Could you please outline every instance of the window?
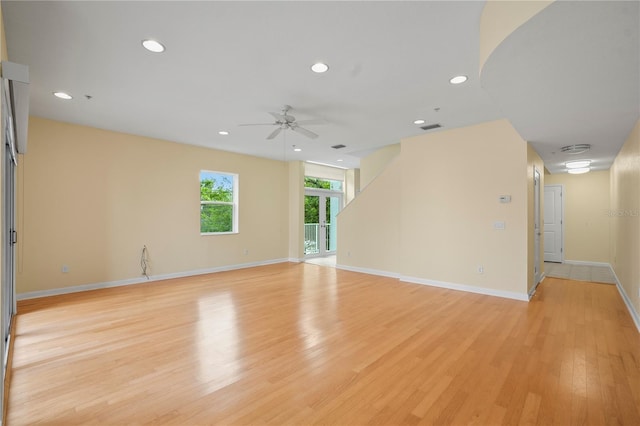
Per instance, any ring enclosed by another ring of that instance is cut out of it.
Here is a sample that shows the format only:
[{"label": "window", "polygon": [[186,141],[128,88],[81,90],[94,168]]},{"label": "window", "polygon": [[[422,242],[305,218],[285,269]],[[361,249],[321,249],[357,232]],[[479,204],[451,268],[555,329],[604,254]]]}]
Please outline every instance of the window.
[{"label": "window", "polygon": [[200,234],[238,233],[238,175],[211,171],[200,171]]},{"label": "window", "polygon": [[305,188],[312,188],[342,191],[342,181],[311,177],[305,175]]}]

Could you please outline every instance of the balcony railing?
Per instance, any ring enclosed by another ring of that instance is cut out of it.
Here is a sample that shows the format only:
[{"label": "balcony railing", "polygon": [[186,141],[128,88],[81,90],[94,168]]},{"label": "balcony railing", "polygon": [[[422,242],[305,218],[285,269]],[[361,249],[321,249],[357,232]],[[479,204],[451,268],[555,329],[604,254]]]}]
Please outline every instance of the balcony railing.
[{"label": "balcony railing", "polygon": [[[316,254],[320,253],[320,236],[321,228],[320,224],[314,223],[306,223],[304,226],[304,250],[305,254]],[[332,240],[332,224],[326,224],[325,228],[325,240],[326,244],[325,251],[331,251],[335,244]]]}]

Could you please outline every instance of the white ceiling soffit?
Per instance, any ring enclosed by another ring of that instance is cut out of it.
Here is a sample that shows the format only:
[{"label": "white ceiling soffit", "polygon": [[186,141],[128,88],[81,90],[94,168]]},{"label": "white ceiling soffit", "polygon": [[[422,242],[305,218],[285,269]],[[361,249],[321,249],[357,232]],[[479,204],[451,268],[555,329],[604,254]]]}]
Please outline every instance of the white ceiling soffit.
[{"label": "white ceiling soffit", "polygon": [[[31,108],[33,115],[84,125],[276,159],[311,160],[343,167],[357,167],[360,159],[354,154],[398,142],[399,139],[425,133],[412,121],[419,118],[442,125],[444,130],[502,118],[478,80],[479,23],[484,1],[366,2],[177,2],[163,1],[111,2],[2,1],[9,56],[13,61],[29,65],[31,73]],[[324,119],[329,124],[303,126],[320,135],[315,141],[291,131],[282,132],[273,141],[264,140],[274,127],[263,126],[237,127],[242,123],[267,123],[273,120],[268,111],[279,112],[285,103],[294,107],[290,113],[299,120]],[[141,40],[152,37],[167,46],[163,54],[151,54],[142,48]],[[325,74],[314,74],[309,67],[317,61],[324,61],[331,67]],[[459,74],[469,75],[469,82],[458,86],[451,85],[448,79]],[[61,101],[50,94],[58,89],[75,95],[72,101]],[[331,149],[336,144],[347,145],[343,150]],[[228,136],[217,135],[220,130],[230,131]],[[291,149],[294,144],[303,151],[295,152]]]},{"label": "white ceiling soffit", "polygon": [[[640,50],[639,35],[640,17],[639,2],[613,1],[556,1],[515,31],[492,53],[482,71],[482,84],[523,138],[529,141],[544,160],[546,168],[552,173],[565,171],[564,163],[571,160],[593,159],[592,168],[596,170],[608,169],[640,115]],[[583,154],[564,154],[559,151],[562,146],[585,143],[592,144],[591,150]]]}]

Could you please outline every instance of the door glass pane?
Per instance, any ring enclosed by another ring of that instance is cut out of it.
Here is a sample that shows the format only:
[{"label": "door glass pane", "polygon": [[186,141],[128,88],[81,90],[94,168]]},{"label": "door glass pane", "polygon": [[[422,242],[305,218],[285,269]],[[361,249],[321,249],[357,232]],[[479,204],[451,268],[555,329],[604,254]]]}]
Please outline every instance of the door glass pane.
[{"label": "door glass pane", "polygon": [[320,196],[305,195],[305,209],[304,238],[304,251],[305,255],[310,254],[318,254],[320,248],[319,244],[320,218]]},{"label": "door glass pane", "polygon": [[336,250],[337,246],[337,216],[340,210],[340,197],[327,197],[326,202],[326,250],[332,252]]}]

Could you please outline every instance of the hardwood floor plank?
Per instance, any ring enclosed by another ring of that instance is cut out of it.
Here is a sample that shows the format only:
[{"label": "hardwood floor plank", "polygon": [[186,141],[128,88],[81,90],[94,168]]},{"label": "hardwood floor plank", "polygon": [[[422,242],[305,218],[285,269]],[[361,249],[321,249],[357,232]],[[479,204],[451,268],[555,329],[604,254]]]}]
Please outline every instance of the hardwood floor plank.
[{"label": "hardwood floor plank", "polygon": [[529,303],[405,283],[397,280],[306,264],[281,264],[25,301],[18,304],[7,416],[9,425],[47,424],[266,425],[440,424],[444,425],[551,424],[640,424],[640,338],[614,286],[547,278]]}]

